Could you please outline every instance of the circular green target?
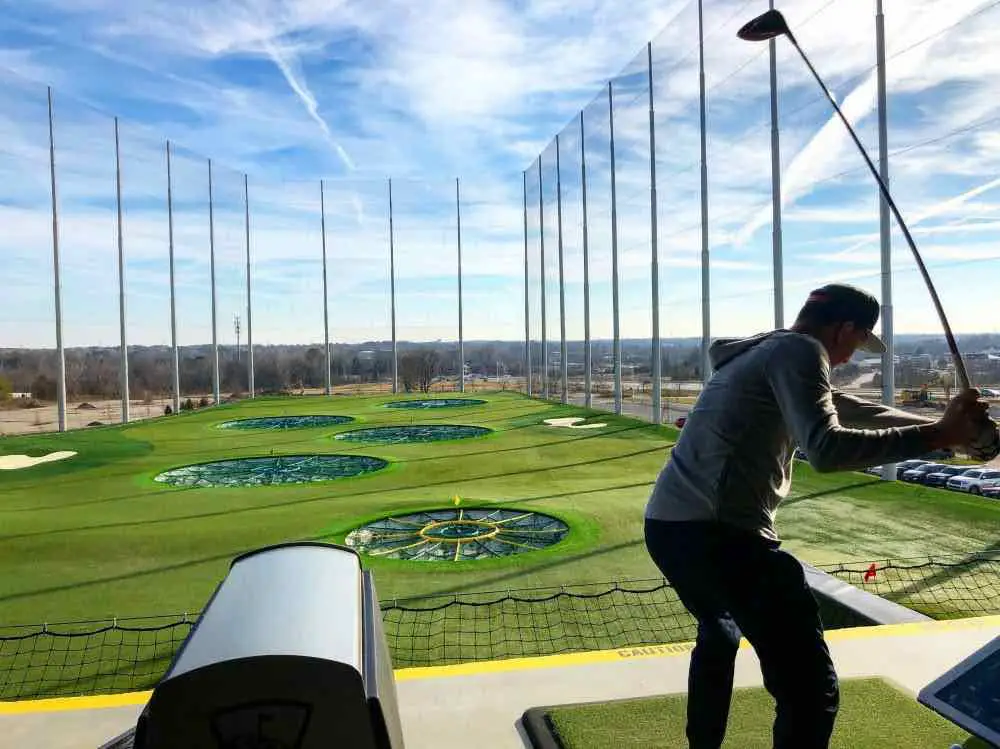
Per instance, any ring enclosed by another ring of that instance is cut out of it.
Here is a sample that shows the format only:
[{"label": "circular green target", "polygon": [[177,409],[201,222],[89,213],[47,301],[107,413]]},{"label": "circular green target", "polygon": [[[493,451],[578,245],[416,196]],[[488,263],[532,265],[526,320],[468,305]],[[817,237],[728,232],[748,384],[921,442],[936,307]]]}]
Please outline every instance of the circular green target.
[{"label": "circular green target", "polygon": [[407,409],[428,409],[458,407],[464,407],[487,404],[487,401],[479,399],[463,398],[436,398],[432,399],[418,399],[388,402],[384,406],[388,408]]},{"label": "circular green target", "polygon": [[335,435],[334,439],[346,441],[392,444],[462,439],[484,436],[493,430],[476,426],[441,424],[443,425],[415,425],[376,427],[352,430]]},{"label": "circular green target", "polygon": [[477,509],[447,508],[384,518],[356,528],[345,538],[345,544],[369,556],[416,561],[461,561],[506,557],[549,547],[563,540],[569,529],[568,525],[559,519],[537,512],[512,509]]},{"label": "circular green target", "polygon": [[243,430],[281,430],[333,426],[353,422],[353,417],[334,415],[304,415],[300,416],[258,417],[227,421],[219,424],[218,428],[222,429]]},{"label": "circular green target", "polygon": [[284,455],[233,459],[180,467],[163,472],[155,477],[155,481],[175,486],[198,487],[239,487],[310,483],[327,481],[361,475],[381,470],[388,465],[388,461],[373,457],[357,455]]}]

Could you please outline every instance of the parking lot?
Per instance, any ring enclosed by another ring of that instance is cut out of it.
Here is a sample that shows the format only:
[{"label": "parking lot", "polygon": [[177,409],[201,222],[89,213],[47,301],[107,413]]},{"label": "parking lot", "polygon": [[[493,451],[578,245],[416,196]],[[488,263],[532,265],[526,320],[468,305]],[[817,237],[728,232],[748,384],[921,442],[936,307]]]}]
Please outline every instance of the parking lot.
[{"label": "parking lot", "polygon": [[[988,498],[1000,500],[1000,467],[988,465],[958,465],[930,460],[908,460],[896,465],[896,476],[897,480],[945,490],[963,492]],[[874,466],[864,471],[875,476],[882,475],[882,466]]]}]

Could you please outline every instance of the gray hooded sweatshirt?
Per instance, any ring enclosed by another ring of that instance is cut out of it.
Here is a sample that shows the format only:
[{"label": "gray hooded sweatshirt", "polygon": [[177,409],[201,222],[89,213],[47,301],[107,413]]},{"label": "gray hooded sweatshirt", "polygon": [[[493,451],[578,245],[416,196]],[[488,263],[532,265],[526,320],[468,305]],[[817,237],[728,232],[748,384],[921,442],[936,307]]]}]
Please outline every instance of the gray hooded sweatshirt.
[{"label": "gray hooded sweatshirt", "polygon": [[821,472],[855,470],[916,457],[930,451],[928,431],[919,427],[935,421],[832,390],[828,355],[820,342],[811,336],[787,330],[778,330],[743,339],[719,339],[709,349],[714,372],[687,418],[678,441],[658,477],[646,508],[645,517],[667,521],[721,521],[778,541],[774,525],[775,509],[789,493],[795,447],[800,446],[813,468]]}]

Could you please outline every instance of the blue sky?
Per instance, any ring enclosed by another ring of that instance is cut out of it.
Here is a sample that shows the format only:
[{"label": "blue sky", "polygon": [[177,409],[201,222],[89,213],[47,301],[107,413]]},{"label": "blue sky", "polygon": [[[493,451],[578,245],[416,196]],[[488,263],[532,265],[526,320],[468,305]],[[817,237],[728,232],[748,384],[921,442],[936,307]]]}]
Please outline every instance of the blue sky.
[{"label": "blue sky", "polygon": [[[231,342],[233,314],[246,316],[242,173],[249,174],[254,342],[318,343],[323,337],[319,179],[325,181],[331,336],[338,341],[389,338],[388,176],[393,178],[398,335],[405,340],[457,338],[455,177],[461,178],[466,338],[520,338],[524,331],[522,172],[527,168],[531,336],[541,336],[541,279],[538,192],[540,158],[543,199],[547,336],[560,337],[556,142],[558,131],[567,336],[584,335],[580,111],[584,112],[592,336],[611,337],[608,79],[614,90],[622,335],[646,336],[651,328],[649,141],[645,43],[651,39],[654,75],[661,335],[698,336],[701,330],[697,5],[691,2],[585,0],[359,1],[36,0],[4,3],[0,21],[0,257],[0,346],[53,346],[51,231],[45,85],[54,87],[65,331],[68,346],[118,343],[114,115],[120,118],[129,343],[170,343],[165,140],[170,140],[179,341],[187,345],[211,340],[207,158],[212,158],[220,340]],[[957,331],[996,331],[1000,312],[989,300],[1000,279],[998,165],[1000,9],[987,0],[886,0],[891,182]],[[738,25],[767,7],[762,0],[705,0],[712,336],[754,333],[773,324],[767,46],[736,41]],[[831,280],[850,280],[880,293],[877,189],[795,50],[783,40],[778,45],[784,221],[786,322],[809,287]],[[799,39],[849,115],[872,156],[876,154],[874,1],[791,0],[781,6]],[[893,231],[896,332],[938,332],[936,316],[901,235]]]}]

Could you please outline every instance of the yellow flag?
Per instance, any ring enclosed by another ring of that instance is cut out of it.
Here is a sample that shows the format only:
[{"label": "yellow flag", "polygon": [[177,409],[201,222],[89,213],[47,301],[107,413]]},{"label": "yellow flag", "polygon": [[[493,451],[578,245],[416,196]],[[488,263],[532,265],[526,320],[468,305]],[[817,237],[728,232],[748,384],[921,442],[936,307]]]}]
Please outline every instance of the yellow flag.
[{"label": "yellow flag", "polygon": [[459,505],[461,501],[460,497],[457,494],[453,497],[453,501],[454,505],[458,506]]}]

